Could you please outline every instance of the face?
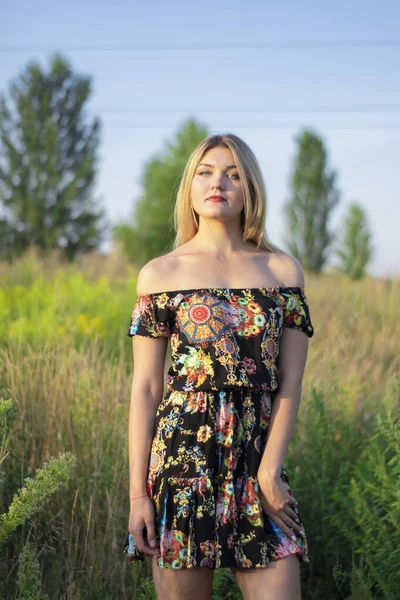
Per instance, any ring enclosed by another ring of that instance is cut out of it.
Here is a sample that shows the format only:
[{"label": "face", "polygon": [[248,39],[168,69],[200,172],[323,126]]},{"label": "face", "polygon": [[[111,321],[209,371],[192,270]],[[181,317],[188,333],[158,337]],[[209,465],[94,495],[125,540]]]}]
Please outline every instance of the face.
[{"label": "face", "polygon": [[[204,218],[227,220],[235,218],[240,218],[240,214],[244,206],[244,197],[238,170],[235,163],[231,150],[225,147],[216,147],[209,150],[204,154],[197,167],[191,186],[191,195],[194,211]],[[213,196],[221,198],[209,198]]]}]

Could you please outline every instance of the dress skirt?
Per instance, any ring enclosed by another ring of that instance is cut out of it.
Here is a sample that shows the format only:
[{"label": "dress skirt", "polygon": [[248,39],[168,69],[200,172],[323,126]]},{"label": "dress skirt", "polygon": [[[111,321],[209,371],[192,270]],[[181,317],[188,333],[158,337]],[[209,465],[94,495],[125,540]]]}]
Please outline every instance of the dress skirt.
[{"label": "dress skirt", "polygon": [[[159,567],[179,569],[199,566],[213,569],[265,567],[268,563],[296,553],[301,561],[310,563],[306,534],[299,536],[294,530],[295,542],[271,521],[263,509],[257,473],[266,443],[273,399],[273,392],[236,386],[214,391],[188,391],[168,390],[157,409],[148,471],[147,492],[153,503],[155,514],[155,528],[160,551],[157,560]],[[146,555],[137,549],[132,535],[127,533],[124,549],[132,562],[144,559]],[[288,493],[292,495],[286,470],[283,464],[279,475]],[[295,511],[304,531],[297,503],[290,506]]]}]

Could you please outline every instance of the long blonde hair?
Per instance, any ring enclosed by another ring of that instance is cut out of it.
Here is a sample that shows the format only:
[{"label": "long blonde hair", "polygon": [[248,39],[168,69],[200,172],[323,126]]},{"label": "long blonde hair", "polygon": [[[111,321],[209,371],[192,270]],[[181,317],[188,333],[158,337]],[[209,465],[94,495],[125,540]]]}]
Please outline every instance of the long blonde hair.
[{"label": "long blonde hair", "polygon": [[240,138],[233,134],[228,133],[209,136],[201,142],[192,152],[185,167],[183,175],[177,193],[177,197],[174,212],[174,222],[176,234],[173,246],[174,249],[191,240],[198,231],[198,216],[194,211],[191,205],[190,196],[191,184],[197,167],[206,151],[216,147],[226,147],[230,149],[238,169],[243,188],[244,202],[244,208],[241,219],[243,241],[251,241],[260,249],[278,254],[283,251],[268,240],[265,228],[266,206],[266,189],[258,161],[250,147]]}]

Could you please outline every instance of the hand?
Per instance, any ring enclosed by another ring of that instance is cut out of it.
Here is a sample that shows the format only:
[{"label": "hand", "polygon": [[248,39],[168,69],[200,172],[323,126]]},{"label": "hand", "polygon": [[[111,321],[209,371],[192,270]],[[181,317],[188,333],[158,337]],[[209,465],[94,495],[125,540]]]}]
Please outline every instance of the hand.
[{"label": "hand", "polygon": [[[280,476],[278,475],[270,475],[266,472],[261,475],[258,475],[258,479],[263,509],[268,516],[288,537],[292,539],[296,532],[302,536],[304,533],[303,528],[299,521],[297,514],[290,506],[297,502],[295,498],[288,493]],[[294,529],[295,533],[290,529]]]},{"label": "hand", "polygon": [[154,555],[159,554],[159,549],[157,546],[154,523],[154,509],[152,501],[149,497],[141,497],[131,501],[129,524],[128,529],[134,539],[135,544],[138,550],[150,555]]}]

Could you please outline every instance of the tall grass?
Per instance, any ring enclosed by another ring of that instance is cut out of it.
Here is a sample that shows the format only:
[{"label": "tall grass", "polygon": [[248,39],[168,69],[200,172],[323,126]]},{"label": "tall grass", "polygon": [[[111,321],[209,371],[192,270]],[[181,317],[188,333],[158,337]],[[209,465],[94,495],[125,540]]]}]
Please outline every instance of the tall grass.
[{"label": "tall grass", "polygon": [[[90,593],[112,582],[116,567],[122,573],[126,567],[121,554],[122,543],[127,523],[127,431],[126,424],[129,383],[127,373],[121,359],[110,361],[93,346],[83,354],[58,342],[42,348],[41,352],[19,346],[3,353],[2,387],[18,402],[19,419],[14,423],[12,453],[8,458],[4,500],[9,503],[12,490],[20,483],[21,473],[31,474],[37,465],[66,448],[72,451],[78,459],[76,474],[67,492],[62,495],[35,519],[36,542],[43,551],[43,564],[49,587],[50,597],[56,598],[64,572],[76,583],[82,581],[81,592]],[[117,559],[110,562],[110,556]]]},{"label": "tall grass", "polygon": [[[0,566],[1,596],[16,598],[17,556],[25,544],[27,528],[38,555],[43,589],[50,598],[105,599],[147,597],[149,563],[130,565],[122,553],[129,512],[127,434],[131,370],[131,344],[126,332],[135,295],[136,272],[120,262],[104,259],[66,267],[55,263],[44,265],[32,255],[10,269],[7,265],[0,266],[4,284],[0,290],[0,395],[13,398],[17,409],[8,446],[7,469],[0,463],[0,475],[4,484],[0,497],[3,504],[8,505],[16,488],[51,456],[69,450],[77,457],[76,475],[62,493],[56,494],[8,546]],[[354,284],[338,277],[325,275],[318,278],[306,276],[306,287],[315,333],[310,344],[298,422],[286,461],[292,489],[299,502],[308,537],[311,563],[301,567],[303,599],[312,600],[370,597],[391,600],[399,586],[398,573],[393,575],[400,545],[395,525],[399,516],[398,488],[400,456],[399,439],[400,282],[368,279]],[[217,575],[218,598],[240,597],[227,573]]]}]

